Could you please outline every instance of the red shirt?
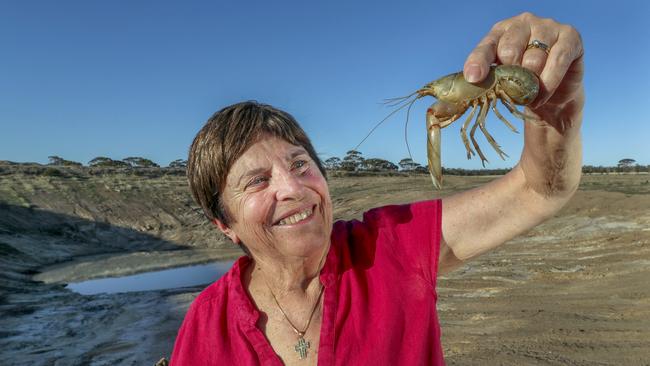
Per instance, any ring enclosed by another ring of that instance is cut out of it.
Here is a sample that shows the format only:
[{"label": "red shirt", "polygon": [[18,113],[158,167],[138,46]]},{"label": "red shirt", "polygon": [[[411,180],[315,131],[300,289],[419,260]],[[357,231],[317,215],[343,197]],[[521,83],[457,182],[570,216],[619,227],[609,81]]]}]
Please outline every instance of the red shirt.
[{"label": "red shirt", "polygon": [[[436,307],[437,296],[435,291],[441,231],[441,200],[394,206],[388,206],[370,210],[363,215],[363,221],[338,221],[333,226],[332,243],[320,276],[324,289],[323,311],[318,358],[318,365],[444,365]],[[242,269],[250,263],[249,257],[241,257],[229,272],[202,292],[192,304],[179,331],[171,360],[171,366],[228,365],[283,365],[256,323],[260,315],[242,285],[241,278]]]}]

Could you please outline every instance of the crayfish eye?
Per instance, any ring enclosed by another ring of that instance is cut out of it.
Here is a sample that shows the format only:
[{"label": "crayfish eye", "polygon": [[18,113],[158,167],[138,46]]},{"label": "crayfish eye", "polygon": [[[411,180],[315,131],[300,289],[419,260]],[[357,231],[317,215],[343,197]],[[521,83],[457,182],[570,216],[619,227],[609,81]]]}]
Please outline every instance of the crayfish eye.
[{"label": "crayfish eye", "polygon": [[438,81],[434,81],[427,84],[421,89],[417,92],[421,96],[431,96],[436,97],[441,94],[441,89]]}]

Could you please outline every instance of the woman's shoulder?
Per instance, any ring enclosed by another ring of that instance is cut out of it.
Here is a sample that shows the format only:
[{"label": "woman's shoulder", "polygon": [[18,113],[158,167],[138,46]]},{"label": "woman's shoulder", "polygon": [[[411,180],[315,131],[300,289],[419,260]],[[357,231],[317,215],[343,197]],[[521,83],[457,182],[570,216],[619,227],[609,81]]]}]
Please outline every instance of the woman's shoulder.
[{"label": "woman's shoulder", "polygon": [[357,220],[345,221],[339,224],[339,229],[345,226],[355,228],[355,227],[368,225],[373,226],[391,226],[416,221],[421,218],[429,218],[441,214],[441,200],[438,199],[434,200],[428,200],[402,204],[389,205],[373,208],[363,213],[361,221]]},{"label": "woman's shoulder", "polygon": [[[440,240],[441,236],[441,222],[442,206],[440,200],[430,200],[405,204],[385,206],[374,208],[364,213],[363,220],[339,221],[335,224],[333,232],[333,244],[337,249],[339,260],[341,264],[339,268],[343,272],[350,268],[374,269],[363,273],[368,274],[372,273],[398,277],[404,268],[411,268],[429,283],[433,283],[436,275]],[[374,263],[382,263],[382,266],[375,266]],[[391,273],[391,269],[397,270]]]}]

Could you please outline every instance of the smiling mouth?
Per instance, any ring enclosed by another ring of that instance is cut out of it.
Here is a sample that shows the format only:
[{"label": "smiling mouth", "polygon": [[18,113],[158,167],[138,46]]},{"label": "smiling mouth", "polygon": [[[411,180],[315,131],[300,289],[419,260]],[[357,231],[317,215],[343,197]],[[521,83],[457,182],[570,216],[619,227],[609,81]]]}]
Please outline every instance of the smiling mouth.
[{"label": "smiling mouth", "polygon": [[279,221],[276,225],[282,226],[283,225],[289,225],[298,223],[303,221],[312,216],[313,212],[313,208],[308,208],[296,214],[295,214],[285,218]]}]

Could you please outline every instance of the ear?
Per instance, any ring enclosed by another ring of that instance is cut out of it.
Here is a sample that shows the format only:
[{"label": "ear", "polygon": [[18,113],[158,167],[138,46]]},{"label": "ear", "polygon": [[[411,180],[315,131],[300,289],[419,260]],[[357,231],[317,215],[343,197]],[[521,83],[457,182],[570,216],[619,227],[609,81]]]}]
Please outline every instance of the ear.
[{"label": "ear", "polygon": [[231,239],[234,243],[238,245],[240,244],[240,240],[236,233],[228,226],[218,219],[214,218],[212,221],[213,224],[218,227],[219,230]]}]

